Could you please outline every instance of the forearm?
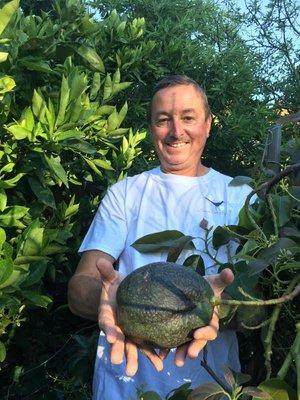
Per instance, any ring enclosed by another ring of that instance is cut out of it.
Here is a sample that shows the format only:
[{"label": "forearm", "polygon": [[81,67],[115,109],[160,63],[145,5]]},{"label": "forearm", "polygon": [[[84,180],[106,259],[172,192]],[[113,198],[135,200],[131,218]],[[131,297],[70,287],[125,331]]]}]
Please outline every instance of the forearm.
[{"label": "forearm", "polygon": [[100,300],[101,290],[101,280],[91,276],[78,274],[73,276],[69,282],[68,287],[68,304],[70,309],[72,313],[81,317],[95,321],[98,321],[98,309]]}]

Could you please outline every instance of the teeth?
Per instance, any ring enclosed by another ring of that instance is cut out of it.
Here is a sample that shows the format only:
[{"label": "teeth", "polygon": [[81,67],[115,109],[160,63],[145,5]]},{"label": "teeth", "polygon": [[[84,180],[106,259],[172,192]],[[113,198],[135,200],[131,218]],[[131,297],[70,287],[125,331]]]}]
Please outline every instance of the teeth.
[{"label": "teeth", "polygon": [[168,144],[169,146],[177,148],[180,147],[184,146],[186,143],[184,142],[179,142],[177,143],[170,143]]}]

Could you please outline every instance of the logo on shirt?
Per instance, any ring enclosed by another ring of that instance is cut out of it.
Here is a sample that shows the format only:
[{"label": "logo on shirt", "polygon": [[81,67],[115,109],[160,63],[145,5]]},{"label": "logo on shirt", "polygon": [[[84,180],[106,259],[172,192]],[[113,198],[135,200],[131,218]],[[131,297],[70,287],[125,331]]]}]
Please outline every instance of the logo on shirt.
[{"label": "logo on shirt", "polygon": [[218,207],[223,203],[225,202],[223,201],[219,202],[215,202],[211,200],[206,197],[204,198],[209,201],[211,203],[217,207]]}]

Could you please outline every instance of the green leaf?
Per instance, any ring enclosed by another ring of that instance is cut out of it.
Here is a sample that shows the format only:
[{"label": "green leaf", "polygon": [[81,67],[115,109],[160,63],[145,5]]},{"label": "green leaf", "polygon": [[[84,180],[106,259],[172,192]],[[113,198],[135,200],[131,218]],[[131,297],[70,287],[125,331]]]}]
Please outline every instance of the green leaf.
[{"label": "green leaf", "polygon": [[254,180],[250,177],[244,176],[236,176],[230,181],[229,186],[241,186],[247,184],[245,185],[250,185],[253,181]]},{"label": "green leaf", "polygon": [[184,261],[183,265],[193,269],[194,271],[203,276],[205,275],[205,267],[204,262],[201,256],[196,254],[190,256]]},{"label": "green leaf", "polygon": [[61,180],[68,189],[69,185],[68,187],[68,181],[67,174],[60,162],[60,158],[59,156],[55,157],[51,156],[52,157],[48,157],[45,153],[44,156],[45,160],[53,174],[60,180]]},{"label": "green leaf", "polygon": [[69,130],[60,132],[58,133],[57,131],[57,135],[56,139],[59,141],[62,141],[68,139],[75,138],[79,139],[82,138],[82,132],[74,129],[75,130]]},{"label": "green leaf", "polygon": [[[5,76],[0,78],[0,94],[4,94],[4,93],[12,91],[12,90],[16,85],[14,79],[8,76]],[[0,62],[5,61],[3,60],[1,61],[1,51],[0,54]],[[7,54],[9,53],[4,53]],[[3,52],[2,54],[4,54]]]},{"label": "green leaf", "polygon": [[82,45],[76,50],[79,55],[80,55],[96,70],[102,73],[105,73],[105,68],[103,62],[101,58],[96,52],[95,50],[89,47]]},{"label": "green leaf", "polygon": [[225,392],[223,388],[219,385],[214,383],[206,383],[208,384],[203,384],[194,389],[189,396],[189,400],[221,400],[223,397]]},{"label": "green leaf", "polygon": [[247,395],[252,396],[255,398],[260,399],[265,399],[269,400],[273,398],[269,395],[269,394],[258,388],[249,386],[243,388],[243,393]]},{"label": "green leaf", "polygon": [[22,275],[22,271],[18,270],[13,270],[13,271],[9,277],[4,281],[0,284],[0,289],[6,288],[6,287],[15,285],[16,284],[19,282]]},{"label": "green leaf", "polygon": [[35,262],[31,264],[29,270],[29,274],[26,278],[22,283],[21,286],[22,288],[27,287],[29,287],[36,284],[41,282],[42,277],[43,277],[47,267],[48,262],[49,261],[44,259],[38,262]]},{"label": "green leaf", "polygon": [[47,296],[38,294],[35,292],[31,291],[27,291],[23,290],[22,293],[23,296],[33,304],[33,305],[38,306],[45,308],[51,303],[52,303],[52,299]]},{"label": "green leaf", "polygon": [[8,24],[14,14],[17,10],[19,6],[19,0],[12,0],[4,5],[0,10],[0,36]]},{"label": "green leaf", "polygon": [[6,193],[4,189],[0,187],[0,211],[4,211],[5,207],[6,209],[7,201],[7,197]]},{"label": "green leaf", "polygon": [[41,123],[45,122],[44,116],[45,114],[46,105],[44,100],[41,94],[35,89],[34,88],[34,92],[32,102],[32,110],[34,114],[39,120]]},{"label": "green leaf", "polygon": [[183,250],[188,247],[191,248],[191,246],[194,248],[192,241],[194,238],[195,237],[188,236],[184,236],[182,237],[177,239],[175,247],[171,248],[168,252],[167,261],[170,262],[176,262],[182,251]]},{"label": "green leaf", "polygon": [[275,262],[277,258],[283,250],[284,251],[288,250],[291,252],[291,256],[295,252],[299,251],[299,247],[296,242],[288,238],[279,238],[277,242],[271,246],[258,252],[255,260],[249,262],[248,267],[251,275],[260,273],[263,270],[269,265]]},{"label": "green leaf", "polygon": [[139,400],[162,400],[161,398],[156,392],[152,391],[148,391],[144,393],[139,397]]},{"label": "green leaf", "polygon": [[[262,390],[270,395],[272,400],[297,400],[297,395],[295,391],[286,383],[283,380],[275,378],[274,378],[267,380],[259,384],[258,388]],[[253,400],[259,400],[259,397],[253,397]]]},{"label": "green leaf", "polygon": [[47,62],[39,58],[29,56],[27,57],[21,58],[19,61],[20,64],[30,70],[39,72],[44,73],[53,73],[53,70],[52,70]]},{"label": "green leaf", "polygon": [[5,260],[0,260],[0,285],[3,283],[12,275],[13,271],[13,263],[11,259],[3,259]]},{"label": "green leaf", "polygon": [[88,142],[81,139],[75,138],[71,138],[61,141],[62,146],[69,149],[81,152],[87,154],[95,154],[97,150],[95,150],[97,149]]},{"label": "green leaf", "polygon": [[1,250],[4,243],[6,239],[6,233],[4,229],[0,227],[0,250]]},{"label": "green leaf", "polygon": [[213,232],[212,242],[213,244],[214,249],[217,249],[223,245],[227,244],[231,240],[231,236],[228,232],[228,231],[223,228],[222,226],[218,226]]},{"label": "green leaf", "polygon": [[101,77],[99,72],[95,72],[93,76],[92,82],[90,90],[90,96],[91,100],[95,100],[97,96],[100,89],[101,83]]},{"label": "green leaf", "polygon": [[43,186],[41,182],[37,179],[30,177],[29,176],[28,181],[31,189],[39,201],[44,204],[54,209],[56,209],[55,199],[53,194],[50,189],[46,186]]},{"label": "green leaf", "polygon": [[105,160],[97,159],[93,159],[94,164],[97,166],[106,170],[109,170],[113,171],[115,170],[111,165],[109,161]]},{"label": "green leaf", "polygon": [[271,197],[277,221],[278,226],[280,227],[284,226],[287,222],[289,222],[291,218],[291,214],[293,207],[293,201],[289,196],[285,196],[273,195]]},{"label": "green leaf", "polygon": [[187,383],[183,384],[174,390],[171,391],[167,396],[167,400],[181,400],[186,399],[188,395],[192,392],[191,385],[191,383]]},{"label": "green leaf", "polygon": [[[165,251],[169,251],[171,249],[175,248],[181,242],[181,238],[185,236],[182,232],[175,230],[167,230],[164,231],[147,235],[135,241],[131,246],[140,252],[145,253]],[[195,247],[191,241],[190,244],[187,248],[193,249]]]},{"label": "green leaf", "polygon": [[[5,52],[0,52],[0,63],[5,62],[7,60],[9,53]],[[0,93],[2,92],[1,90]]]},{"label": "green leaf", "polygon": [[23,173],[19,173],[13,178],[7,180],[1,181],[0,182],[0,188],[7,189],[13,188],[21,178],[25,175],[27,174]]},{"label": "green leaf", "polygon": [[18,220],[25,216],[29,210],[29,208],[22,206],[10,206],[5,209],[5,213],[0,214],[0,225],[6,227],[15,226],[17,220]]},{"label": "green leaf", "polygon": [[115,111],[114,109],[113,113],[111,113],[107,120],[108,128],[107,127],[108,131],[109,131],[117,129],[120,125],[120,120],[119,115],[116,109]]},{"label": "green leaf", "polygon": [[89,166],[97,175],[101,177],[102,175],[101,171],[97,168],[93,161],[94,160],[90,160],[84,157],[84,159]]},{"label": "green leaf", "polygon": [[[3,362],[5,360],[6,356],[6,349],[4,343],[0,341],[0,362]],[[0,16],[1,18],[1,13]]]},{"label": "green leaf", "polygon": [[18,256],[40,256],[42,251],[43,245],[44,232],[44,228],[40,226],[39,220],[35,220],[35,221],[31,223],[23,234],[24,240],[21,244],[19,250]]},{"label": "green leaf", "polygon": [[55,125],[57,127],[64,123],[67,106],[69,102],[70,90],[69,88],[67,79],[63,75],[62,80],[60,94],[60,98],[59,109]]},{"label": "green leaf", "polygon": [[104,83],[103,96],[103,100],[106,100],[111,96],[113,85],[111,78],[112,77],[108,74],[107,73]]},{"label": "green leaf", "polygon": [[12,125],[6,128],[12,135],[13,135],[16,140],[22,140],[31,136],[31,131],[19,125]]}]

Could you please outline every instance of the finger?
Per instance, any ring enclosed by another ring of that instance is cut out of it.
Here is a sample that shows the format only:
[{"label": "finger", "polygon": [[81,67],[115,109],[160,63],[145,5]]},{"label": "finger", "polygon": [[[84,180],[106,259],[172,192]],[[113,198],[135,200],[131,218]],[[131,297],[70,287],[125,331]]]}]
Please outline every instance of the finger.
[{"label": "finger", "polygon": [[129,376],[133,376],[136,374],[138,367],[138,353],[137,346],[133,343],[129,341],[125,343],[125,347],[126,367],[126,375]]},{"label": "finger", "polygon": [[215,275],[207,276],[206,278],[213,288],[215,296],[220,296],[223,291],[227,286],[233,282],[234,278],[233,272],[228,268],[223,269],[219,274]]},{"label": "finger", "polygon": [[189,345],[187,350],[187,354],[190,358],[194,358],[198,357],[200,351],[204,348],[207,343],[207,340],[203,339],[199,339],[197,340],[193,340]]},{"label": "finger", "polygon": [[161,371],[163,368],[163,363],[162,361],[155,351],[146,347],[142,347],[141,349],[140,347],[141,352],[148,358],[153,365],[157,371]]},{"label": "finger", "polygon": [[219,323],[218,308],[214,307],[213,315],[209,325],[206,326],[201,328],[196,329],[193,334],[194,339],[199,340],[199,339],[208,341],[209,340],[215,340],[218,334],[219,328]]},{"label": "finger", "polygon": [[175,360],[175,365],[178,367],[183,367],[184,365],[185,359],[187,354],[188,344],[184,344],[176,349]]},{"label": "finger", "polygon": [[114,364],[121,364],[123,360],[124,351],[125,349],[125,345],[124,340],[120,340],[119,338],[115,340],[115,341],[111,346],[111,363]]}]

